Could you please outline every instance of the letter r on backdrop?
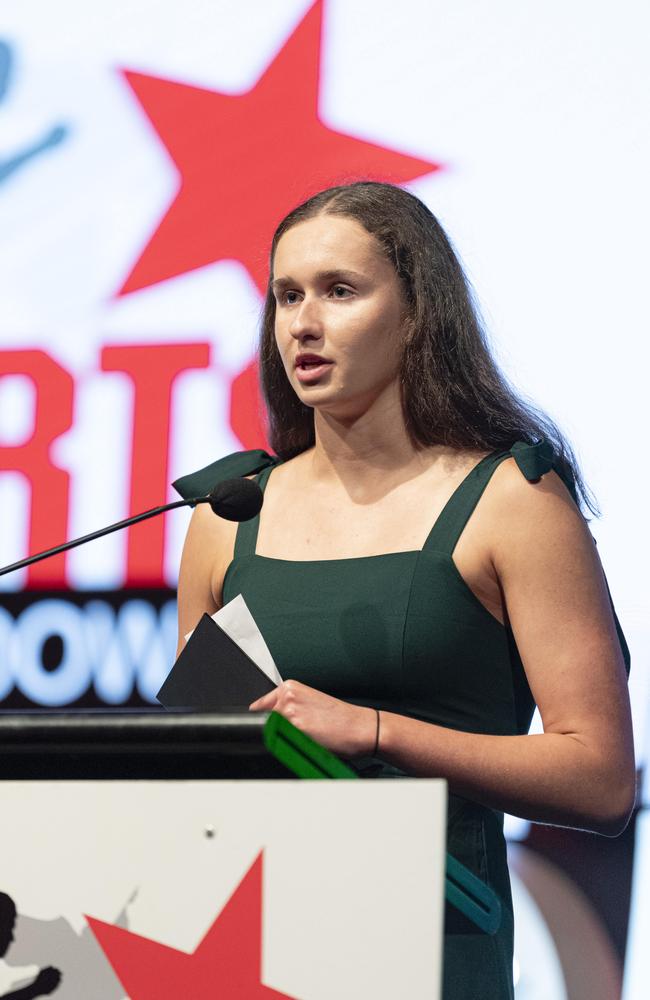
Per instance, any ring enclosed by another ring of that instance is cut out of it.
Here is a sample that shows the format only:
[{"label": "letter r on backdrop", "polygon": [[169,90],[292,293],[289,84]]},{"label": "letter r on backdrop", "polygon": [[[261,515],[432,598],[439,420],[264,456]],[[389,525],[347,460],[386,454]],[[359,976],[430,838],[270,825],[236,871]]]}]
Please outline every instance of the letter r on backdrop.
[{"label": "letter r on backdrop", "polygon": [[[24,375],[32,382],[35,392],[35,402],[33,430],[30,436],[20,444],[0,444],[0,471],[18,471],[28,480],[31,491],[31,506],[29,522],[29,554],[34,553],[62,542],[67,538],[70,478],[68,472],[54,464],[50,456],[51,443],[72,427],[74,383],[71,374],[44,351],[37,349],[0,351],[0,378],[9,375]],[[28,567],[28,587],[56,588],[65,586],[65,553]]]}]

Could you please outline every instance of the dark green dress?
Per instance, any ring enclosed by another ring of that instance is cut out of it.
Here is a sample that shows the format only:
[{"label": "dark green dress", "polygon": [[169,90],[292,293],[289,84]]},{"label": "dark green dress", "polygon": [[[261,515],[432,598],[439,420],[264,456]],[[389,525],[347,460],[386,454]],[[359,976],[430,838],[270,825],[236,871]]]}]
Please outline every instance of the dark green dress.
[{"label": "dark green dress", "polygon": [[[463,580],[451,556],[464,527],[498,464],[512,455],[528,481],[535,481],[552,467],[552,451],[543,443],[533,446],[517,443],[511,450],[488,455],[465,477],[440,514],[421,551],[407,551],[367,557],[311,561],[291,561],[259,556],[255,553],[259,518],[239,525],[233,560],[225,574],[223,603],[242,593],[284,679],[292,678],[355,704],[371,706],[463,731],[495,735],[526,734],[535,708],[512,632],[489,613]],[[447,1000],[505,1000],[512,997],[513,921],[502,814],[451,794],[448,809],[448,850],[494,889],[502,901],[503,923],[496,936],[475,933],[448,911],[445,936],[443,997]],[[262,490],[278,460],[259,450],[230,456],[175,483],[184,497],[203,495],[222,479],[257,473]],[[404,773],[379,761],[368,761],[361,772],[369,776],[401,777]]]}]

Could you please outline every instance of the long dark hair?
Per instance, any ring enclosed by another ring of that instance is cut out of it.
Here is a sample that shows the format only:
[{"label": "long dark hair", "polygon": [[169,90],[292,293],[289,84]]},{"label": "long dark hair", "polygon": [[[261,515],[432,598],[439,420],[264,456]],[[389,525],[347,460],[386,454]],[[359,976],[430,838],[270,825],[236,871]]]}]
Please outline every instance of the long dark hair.
[{"label": "long dark hair", "polygon": [[260,348],[261,382],[268,413],[270,443],[278,455],[286,460],[313,446],[315,440],[313,410],[301,403],[287,379],[275,341],[275,299],[271,288],[275,250],[282,235],[297,224],[322,213],[355,219],[373,236],[399,276],[408,312],[400,369],[401,401],[407,432],[416,447],[442,444],[460,449],[493,450],[509,449],[517,440],[532,444],[544,438],[554,450],[554,465],[567,483],[574,486],[577,498],[593,513],[598,513],[595,502],[582,479],[574,453],[553,420],[517,395],[494,361],[466,277],[447,236],[427,206],[404,189],[385,183],[362,181],[323,190],[294,209],[280,223],[272,240],[269,281],[263,313]]}]

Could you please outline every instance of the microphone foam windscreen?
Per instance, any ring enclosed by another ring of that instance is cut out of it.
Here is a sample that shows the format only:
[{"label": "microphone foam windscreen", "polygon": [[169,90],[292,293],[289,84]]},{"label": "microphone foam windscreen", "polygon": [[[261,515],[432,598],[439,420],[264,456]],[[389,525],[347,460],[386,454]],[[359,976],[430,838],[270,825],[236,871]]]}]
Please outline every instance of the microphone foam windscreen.
[{"label": "microphone foam windscreen", "polygon": [[215,513],[225,519],[238,522],[251,519],[259,513],[263,502],[263,493],[255,481],[244,478],[235,478],[217,484],[209,495],[209,502],[212,509]]}]

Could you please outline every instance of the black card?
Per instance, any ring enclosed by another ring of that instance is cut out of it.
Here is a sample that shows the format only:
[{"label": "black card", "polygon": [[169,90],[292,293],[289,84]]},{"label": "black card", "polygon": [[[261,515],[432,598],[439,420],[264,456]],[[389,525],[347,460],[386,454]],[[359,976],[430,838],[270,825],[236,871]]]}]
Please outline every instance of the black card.
[{"label": "black card", "polygon": [[220,711],[229,710],[246,710],[253,701],[274,689],[276,685],[220,627],[208,614],[204,614],[186,644],[157,694],[157,698],[165,708],[195,709]]}]

